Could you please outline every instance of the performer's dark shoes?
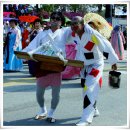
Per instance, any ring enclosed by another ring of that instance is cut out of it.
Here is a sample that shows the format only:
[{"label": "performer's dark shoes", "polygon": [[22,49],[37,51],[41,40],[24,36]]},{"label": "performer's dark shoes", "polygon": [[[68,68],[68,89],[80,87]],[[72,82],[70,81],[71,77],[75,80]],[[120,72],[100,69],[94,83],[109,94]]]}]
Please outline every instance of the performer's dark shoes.
[{"label": "performer's dark shoes", "polygon": [[46,121],[50,123],[55,123],[56,121],[56,119],[51,117],[47,117]]}]

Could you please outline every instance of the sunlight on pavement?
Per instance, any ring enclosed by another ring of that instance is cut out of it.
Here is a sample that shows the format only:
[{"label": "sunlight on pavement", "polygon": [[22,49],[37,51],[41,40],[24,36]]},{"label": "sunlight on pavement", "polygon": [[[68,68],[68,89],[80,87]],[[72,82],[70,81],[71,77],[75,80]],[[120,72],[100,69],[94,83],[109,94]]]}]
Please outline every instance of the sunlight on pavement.
[{"label": "sunlight on pavement", "polygon": [[26,85],[35,84],[36,80],[34,77],[30,77],[28,78],[21,78],[17,79],[17,80],[12,78],[11,80],[11,78],[7,79],[4,79],[4,81],[3,86],[6,87],[13,86]]}]

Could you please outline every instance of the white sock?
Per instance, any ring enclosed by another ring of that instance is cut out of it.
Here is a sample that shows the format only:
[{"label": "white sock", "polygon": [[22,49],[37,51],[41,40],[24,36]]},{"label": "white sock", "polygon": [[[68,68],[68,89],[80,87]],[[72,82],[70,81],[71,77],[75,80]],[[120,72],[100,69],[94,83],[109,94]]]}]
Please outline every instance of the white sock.
[{"label": "white sock", "polygon": [[45,105],[44,107],[42,107],[40,108],[40,112],[38,113],[47,113],[47,110]]},{"label": "white sock", "polygon": [[48,117],[53,117],[53,112],[54,114],[55,109],[50,109],[48,113]]}]

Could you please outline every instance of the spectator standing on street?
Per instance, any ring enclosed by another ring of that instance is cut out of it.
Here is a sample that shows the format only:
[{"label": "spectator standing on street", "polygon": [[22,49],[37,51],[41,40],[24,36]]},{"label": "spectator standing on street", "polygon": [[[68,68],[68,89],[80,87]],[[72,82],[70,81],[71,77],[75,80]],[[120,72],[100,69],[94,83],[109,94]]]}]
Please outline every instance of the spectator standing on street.
[{"label": "spectator standing on street", "polygon": [[41,26],[41,20],[39,18],[37,19],[33,22],[33,28],[31,32],[30,31],[29,40],[28,38],[29,42],[30,42],[34,39],[39,32],[43,31],[43,30]]},{"label": "spectator standing on street", "polygon": [[110,42],[111,42],[113,48],[118,56],[119,60],[123,60],[124,58],[124,44],[126,44],[126,42],[122,31],[121,30],[121,26],[120,25],[116,25],[113,30],[111,36]]},{"label": "spectator standing on street", "polygon": [[124,37],[126,42],[124,46],[124,49],[127,50],[127,26],[123,32]]},{"label": "spectator standing on street", "polygon": [[[33,40],[38,34],[39,33],[44,30],[42,29],[41,24],[41,20],[40,19],[36,19],[33,23],[33,29],[30,33],[30,36],[29,34],[27,41],[26,39],[26,44],[27,44]],[[32,76],[35,76],[35,70],[33,66],[36,64],[34,61],[30,60],[28,60],[29,72]]]},{"label": "spectator standing on street", "polygon": [[5,39],[4,52],[4,70],[9,71],[19,71],[23,68],[23,64],[21,59],[17,59],[17,58],[14,53],[14,51],[20,51],[22,50],[21,35],[20,29],[17,26],[17,21],[15,20],[10,20],[10,22],[9,23],[11,28],[10,29],[8,33],[7,34],[6,41]]},{"label": "spectator standing on street", "polygon": [[24,49],[28,44],[29,43],[25,41],[27,40],[29,35],[29,31],[27,30],[27,26],[25,25],[23,25],[22,40],[22,49]]},{"label": "spectator standing on street", "polygon": [[71,28],[73,32],[73,35],[75,32],[75,35],[72,36],[72,39],[77,42],[77,59],[83,61],[84,61],[84,67],[81,71],[81,78],[85,78],[85,82],[83,86],[83,110],[82,115],[80,121],[75,125],[81,126],[90,125],[88,124],[92,123],[93,117],[99,115],[99,111],[97,114],[96,102],[98,97],[99,90],[102,85],[102,77],[104,65],[103,57],[103,53],[105,53],[107,56],[109,62],[112,66],[112,69],[115,70],[117,69],[116,62],[117,64],[118,58],[109,41],[104,37],[92,28],[87,24],[84,25],[83,18],[79,16],[77,16],[73,18],[71,22]]}]

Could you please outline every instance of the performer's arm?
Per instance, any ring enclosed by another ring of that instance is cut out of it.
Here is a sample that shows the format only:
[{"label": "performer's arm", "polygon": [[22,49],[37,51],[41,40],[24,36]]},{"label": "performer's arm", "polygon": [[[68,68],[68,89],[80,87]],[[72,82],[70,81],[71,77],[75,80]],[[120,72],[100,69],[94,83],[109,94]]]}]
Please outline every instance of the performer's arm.
[{"label": "performer's arm", "polygon": [[97,46],[98,46],[100,51],[104,54],[105,54],[108,61],[112,66],[112,69],[116,70],[117,68],[116,64],[118,61],[119,60],[117,55],[112,47],[111,43],[104,37],[100,34],[98,32],[94,32],[92,35],[92,37],[91,37],[94,42],[96,42]]},{"label": "performer's arm", "polygon": [[42,32],[40,33],[31,41],[27,47],[22,50],[22,52],[28,52],[33,50],[37,48],[40,44],[41,40],[44,35],[44,32],[42,36]]}]

